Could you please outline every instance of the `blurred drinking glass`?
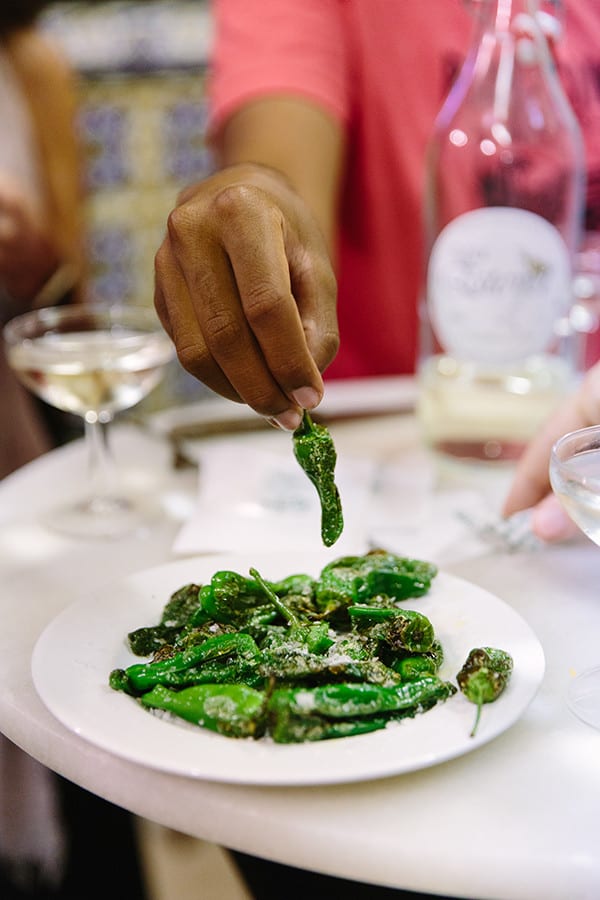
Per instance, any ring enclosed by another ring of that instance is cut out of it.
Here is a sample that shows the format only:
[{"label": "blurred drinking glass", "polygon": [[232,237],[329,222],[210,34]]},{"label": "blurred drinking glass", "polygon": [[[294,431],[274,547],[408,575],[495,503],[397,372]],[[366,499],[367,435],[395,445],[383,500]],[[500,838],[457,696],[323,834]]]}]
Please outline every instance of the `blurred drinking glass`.
[{"label": "blurred drinking glass", "polygon": [[[550,477],[552,488],[571,518],[594,543],[600,545],[600,425],[578,430],[565,435],[556,442],[552,450],[550,465]],[[567,698],[570,708],[579,718],[600,730],[600,657],[597,665],[574,678],[569,687]]]},{"label": "blurred drinking glass", "polygon": [[117,412],[132,407],[142,400],[160,381],[166,365],[174,357],[174,348],[153,310],[144,307],[87,304],[78,306],[39,309],[14,318],[3,328],[9,363],[23,384],[47,403],[61,410],[81,416],[85,424],[85,435],[89,460],[89,493],[75,503],[52,511],[47,523],[60,532],[83,537],[116,537],[136,529],[148,519],[148,511],[143,504],[124,494],[118,487],[116,470],[108,442],[108,426]]}]

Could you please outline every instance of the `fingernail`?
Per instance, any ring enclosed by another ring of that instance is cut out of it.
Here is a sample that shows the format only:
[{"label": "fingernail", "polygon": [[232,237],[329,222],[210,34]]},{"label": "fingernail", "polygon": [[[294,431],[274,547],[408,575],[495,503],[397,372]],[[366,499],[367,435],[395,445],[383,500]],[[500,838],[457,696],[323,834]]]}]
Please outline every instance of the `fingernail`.
[{"label": "fingernail", "polygon": [[292,397],[299,407],[303,409],[312,409],[318,405],[321,399],[319,394],[313,387],[302,387],[293,392],[292,393]]},{"label": "fingernail", "polygon": [[285,430],[290,431],[296,430],[301,423],[302,417],[300,413],[294,410],[287,410],[272,418],[272,421]]},{"label": "fingernail", "polygon": [[573,530],[571,521],[556,498],[550,496],[535,508],[532,515],[532,527],[534,531],[542,540],[549,541],[556,541],[566,537],[570,536]]}]

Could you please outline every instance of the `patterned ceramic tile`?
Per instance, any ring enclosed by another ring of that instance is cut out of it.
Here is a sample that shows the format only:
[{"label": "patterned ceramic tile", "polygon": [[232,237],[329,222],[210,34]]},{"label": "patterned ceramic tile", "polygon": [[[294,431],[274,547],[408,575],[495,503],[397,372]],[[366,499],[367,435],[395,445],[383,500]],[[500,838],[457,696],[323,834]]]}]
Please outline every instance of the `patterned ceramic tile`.
[{"label": "patterned ceramic tile", "polygon": [[[55,37],[79,74],[80,99],[77,125],[84,155],[86,194],[86,219],[91,299],[152,304],[154,256],[163,236],[168,215],[182,187],[207,175],[212,163],[204,140],[206,113],[205,88],[205,63],[212,27],[205,2],[145,2],[121,2],[65,3],[53,5],[42,25]],[[175,364],[162,389],[154,395],[154,405],[197,397],[198,384]]]}]

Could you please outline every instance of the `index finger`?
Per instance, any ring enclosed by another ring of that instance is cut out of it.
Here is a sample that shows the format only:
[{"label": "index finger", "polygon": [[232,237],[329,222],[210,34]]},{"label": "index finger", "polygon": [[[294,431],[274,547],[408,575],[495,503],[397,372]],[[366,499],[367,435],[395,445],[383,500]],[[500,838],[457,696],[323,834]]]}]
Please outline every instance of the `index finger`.
[{"label": "index finger", "polygon": [[[264,358],[267,368],[282,392],[291,398],[298,389],[311,388],[321,397],[323,390],[323,383],[317,364],[310,351],[300,310],[301,306],[313,310],[317,304],[314,298],[317,292],[316,279],[296,279],[293,288],[290,268],[291,264],[285,242],[285,225],[281,219],[273,221],[278,211],[266,209],[257,211],[255,227],[250,237],[237,231],[228,232],[224,245],[233,269],[245,318]],[[310,270],[313,266],[308,250],[302,254],[306,268]],[[313,299],[310,304],[301,291],[309,291]],[[293,290],[301,295],[296,297]],[[268,245],[263,242],[267,237]]]},{"label": "index finger", "polygon": [[[220,251],[199,262],[197,248],[189,243],[194,233],[183,229],[181,252],[177,253],[201,329],[211,353],[239,395],[252,407],[264,415],[277,415],[288,409],[301,406],[293,396],[298,389],[309,388],[301,396],[312,393],[311,407],[318,403],[323,393],[321,374],[310,351],[297,301],[292,290],[289,248],[294,256],[301,239],[289,233],[284,215],[263,190],[244,184],[230,184],[212,200],[212,243],[220,246]],[[207,267],[212,270],[207,278]]]}]

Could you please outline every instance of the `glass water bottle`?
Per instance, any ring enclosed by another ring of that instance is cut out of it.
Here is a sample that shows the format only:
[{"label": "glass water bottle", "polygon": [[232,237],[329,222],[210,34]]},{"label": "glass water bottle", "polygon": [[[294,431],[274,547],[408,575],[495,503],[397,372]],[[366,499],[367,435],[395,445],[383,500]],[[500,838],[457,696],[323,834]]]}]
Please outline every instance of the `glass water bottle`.
[{"label": "glass water bottle", "polygon": [[577,366],[576,338],[568,324],[572,297],[572,266],[579,239],[584,193],[583,147],[579,129],[558,77],[548,45],[539,23],[537,4],[534,0],[478,0],[476,37],[436,121],[428,150],[425,213],[427,261],[420,312],[421,324],[419,416],[426,441],[434,450],[457,457],[486,460],[514,459],[572,384]]}]

